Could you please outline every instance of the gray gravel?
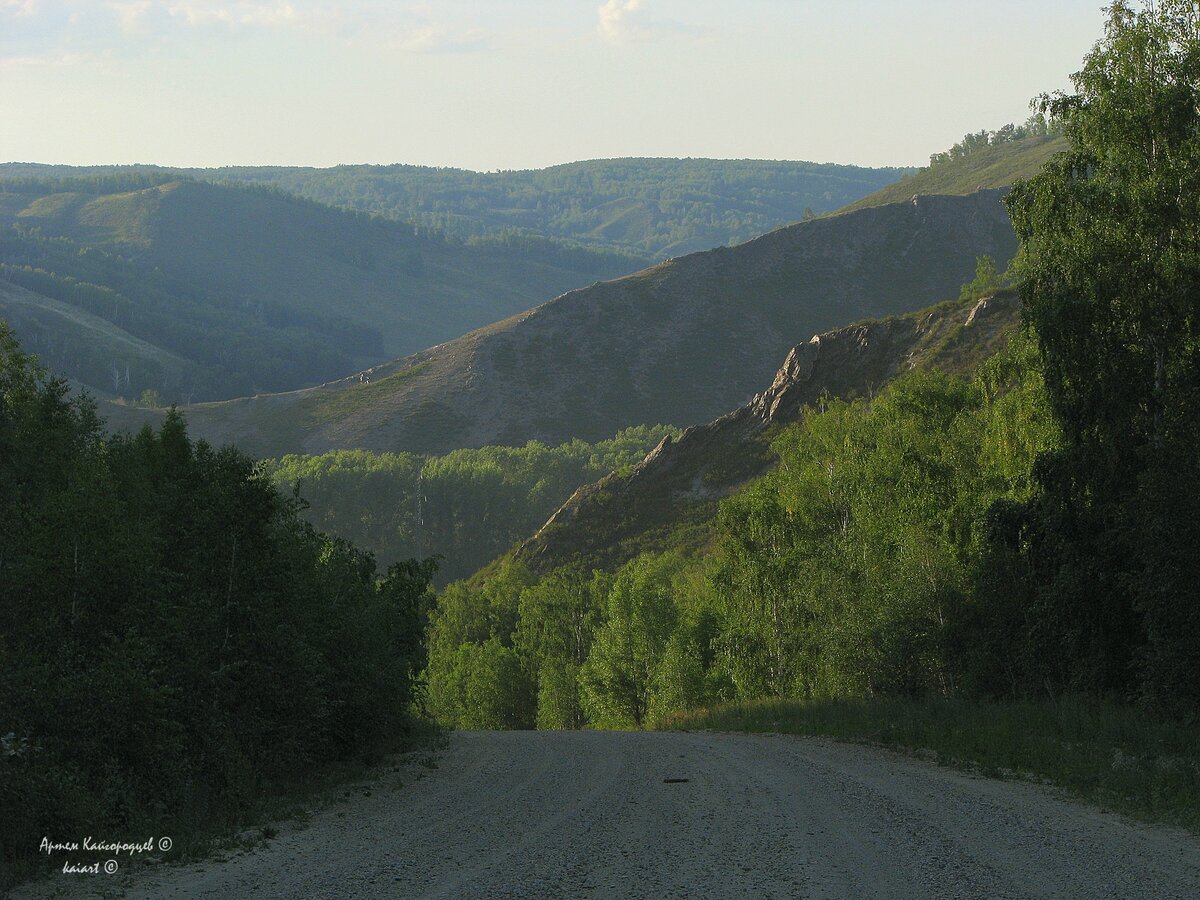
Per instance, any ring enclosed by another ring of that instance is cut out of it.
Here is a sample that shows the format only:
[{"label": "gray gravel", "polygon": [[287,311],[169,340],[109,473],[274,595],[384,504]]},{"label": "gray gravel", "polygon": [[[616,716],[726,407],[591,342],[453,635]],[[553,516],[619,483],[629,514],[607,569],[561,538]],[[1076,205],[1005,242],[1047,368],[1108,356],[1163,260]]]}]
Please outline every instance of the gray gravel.
[{"label": "gray gravel", "polygon": [[402,897],[616,897],[1008,898],[1027,897],[1200,898],[1200,841],[1178,830],[1138,825],[1067,800],[1040,786],[970,776],[887,751],[808,738],[676,733],[460,733],[453,735],[435,770],[412,765],[317,813],[305,827],[285,826],[267,846],[229,859],[181,867],[163,865],[94,885],[132,897],[297,898]]}]

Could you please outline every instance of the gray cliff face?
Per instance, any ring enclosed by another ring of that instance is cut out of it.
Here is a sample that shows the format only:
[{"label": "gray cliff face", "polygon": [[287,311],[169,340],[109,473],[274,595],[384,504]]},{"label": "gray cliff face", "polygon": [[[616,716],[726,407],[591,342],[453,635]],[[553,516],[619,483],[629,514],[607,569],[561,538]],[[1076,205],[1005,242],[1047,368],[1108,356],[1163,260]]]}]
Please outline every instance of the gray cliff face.
[{"label": "gray cliff face", "polygon": [[687,428],[677,440],[665,439],[627,474],[614,475],[579,489],[515,555],[536,570],[544,571],[577,559],[605,565],[619,564],[631,554],[622,552],[621,545],[687,518],[689,511],[712,504],[749,480],[767,472],[776,462],[768,447],[767,435],[802,418],[805,410],[825,396],[844,398],[870,395],[901,373],[920,367],[965,372],[970,363],[995,351],[1020,318],[1016,297],[1008,293],[971,304],[948,304],[933,310],[887,320],[856,324],[817,335],[790,350],[769,386],[743,406],[707,424]]}]

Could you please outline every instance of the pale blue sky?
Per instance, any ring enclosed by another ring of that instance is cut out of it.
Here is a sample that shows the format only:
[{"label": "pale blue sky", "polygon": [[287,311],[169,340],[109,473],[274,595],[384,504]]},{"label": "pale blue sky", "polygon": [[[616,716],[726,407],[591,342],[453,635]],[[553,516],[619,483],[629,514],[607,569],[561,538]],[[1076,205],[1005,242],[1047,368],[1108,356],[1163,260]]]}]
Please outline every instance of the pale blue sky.
[{"label": "pale blue sky", "polygon": [[413,163],[478,169],[529,168],[593,157],[648,156],[797,159],[876,165],[922,164],[970,131],[1025,120],[1032,95],[1064,86],[1102,30],[1102,0],[936,0],[902,3],[873,0],[496,0],[492,2],[373,0],[0,0],[0,160],[85,164],[149,162],[168,165]]}]

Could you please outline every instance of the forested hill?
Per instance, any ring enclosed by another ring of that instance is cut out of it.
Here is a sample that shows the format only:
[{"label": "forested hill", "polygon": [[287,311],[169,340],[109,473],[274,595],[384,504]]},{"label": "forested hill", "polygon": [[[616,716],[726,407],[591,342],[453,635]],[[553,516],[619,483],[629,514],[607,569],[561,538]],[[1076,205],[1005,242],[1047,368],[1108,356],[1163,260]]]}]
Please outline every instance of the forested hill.
[{"label": "forested hill", "polygon": [[332,208],[267,188],[231,187],[126,171],[114,175],[61,179],[0,179],[0,317],[8,319],[26,347],[52,369],[99,391],[136,401],[149,390],[165,402],[213,399],[313,385],[426,347],[532,307],[563,291],[642,268],[644,258],[578,248],[535,237],[512,237],[463,245],[435,232]]},{"label": "forested hill", "polygon": [[318,201],[429,227],[459,239],[509,234],[513,229],[659,259],[748,240],[777,227],[842,207],[893,182],[911,170],[788,161],[630,158],[575,162],[544,169],[485,173],[457,169],[399,165],[346,165],[329,168],[273,167],[232,167],[216,169],[163,169],[155,167],[68,167],[21,164],[0,165],[0,178],[111,174],[138,172],[211,181],[270,185]]},{"label": "forested hill", "polygon": [[[743,403],[769,380],[788,349],[814,333],[866,317],[911,311],[939,297],[953,297],[971,277],[977,256],[989,254],[1003,265],[1014,252],[1015,239],[998,191],[963,197],[934,197],[793,225],[734,248],[724,248],[677,259],[625,278],[571,292],[539,308],[367,373],[316,389],[191,407],[185,414],[195,432],[219,443],[233,440],[263,456],[346,448],[435,452],[493,444],[522,445],[531,438],[555,445],[574,438],[601,440],[628,426],[648,422],[683,425],[705,422]],[[154,413],[110,408],[110,425],[135,428]]]}]

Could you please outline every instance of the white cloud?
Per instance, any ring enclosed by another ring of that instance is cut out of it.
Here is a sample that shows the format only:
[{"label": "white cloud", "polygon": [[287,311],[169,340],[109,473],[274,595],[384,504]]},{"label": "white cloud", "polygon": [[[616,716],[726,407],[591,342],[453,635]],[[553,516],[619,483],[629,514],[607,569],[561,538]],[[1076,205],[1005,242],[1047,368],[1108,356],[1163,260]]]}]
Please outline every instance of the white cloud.
[{"label": "white cloud", "polygon": [[123,2],[111,2],[107,5],[117,17],[122,31],[129,33],[137,33],[143,30],[146,14],[150,11],[152,4],[151,0],[123,0]]},{"label": "white cloud", "polygon": [[645,41],[657,38],[686,37],[699,37],[704,35],[704,31],[683,22],[658,18],[648,13],[644,0],[608,0],[598,10],[598,31],[603,38],[614,43],[636,41]]},{"label": "white cloud", "polygon": [[224,0],[184,0],[171,3],[167,7],[170,15],[181,18],[189,25],[195,26],[208,24],[241,25],[271,27],[304,26],[309,17],[299,13],[290,2],[254,2],[250,0],[235,0],[231,3]]},{"label": "white cloud", "polygon": [[620,40],[640,36],[644,33],[639,23],[642,0],[607,0],[605,4],[599,8],[599,28],[601,35],[610,40]]},{"label": "white cloud", "polygon": [[482,49],[487,46],[486,34],[478,30],[459,31],[436,24],[424,24],[397,30],[387,42],[393,48],[404,52],[417,53],[435,53],[458,52]]},{"label": "white cloud", "polygon": [[39,0],[0,0],[0,12],[12,15],[18,18],[28,18],[34,16],[38,9]]}]

